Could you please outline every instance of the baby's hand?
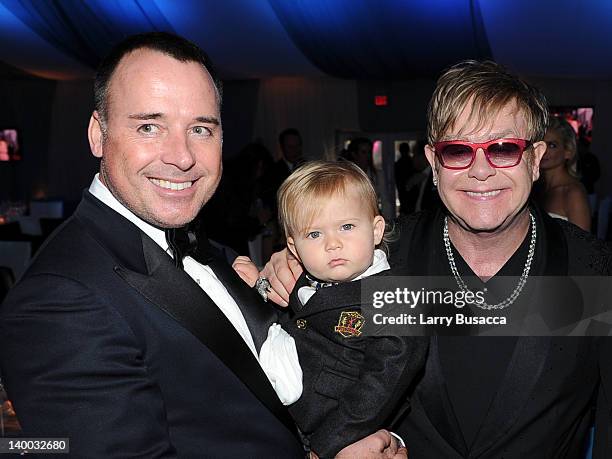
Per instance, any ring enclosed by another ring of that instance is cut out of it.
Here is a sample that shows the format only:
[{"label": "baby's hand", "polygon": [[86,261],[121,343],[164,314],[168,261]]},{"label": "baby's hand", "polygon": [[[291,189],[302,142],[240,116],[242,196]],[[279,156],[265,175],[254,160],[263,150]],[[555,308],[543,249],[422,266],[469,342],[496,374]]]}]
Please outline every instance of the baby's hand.
[{"label": "baby's hand", "polygon": [[249,257],[245,256],[238,256],[232,265],[232,267],[242,279],[246,283],[252,288],[255,284],[259,276],[259,272],[255,264],[251,261]]}]

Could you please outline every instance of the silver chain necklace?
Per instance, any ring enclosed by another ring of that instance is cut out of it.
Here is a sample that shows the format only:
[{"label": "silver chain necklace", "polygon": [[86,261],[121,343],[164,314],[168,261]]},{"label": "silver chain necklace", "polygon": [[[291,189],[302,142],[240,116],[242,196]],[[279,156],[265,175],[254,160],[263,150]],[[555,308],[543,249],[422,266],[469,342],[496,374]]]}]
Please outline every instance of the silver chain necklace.
[{"label": "silver chain necklace", "polygon": [[[536,224],[534,216],[530,213],[531,229],[531,237],[528,254],[522,274],[514,290],[506,299],[499,303],[492,305],[485,302],[481,303],[473,303],[478,307],[485,310],[501,310],[513,304],[520,294],[527,281],[535,251],[536,239]],[[448,231],[448,217],[445,217],[443,235],[444,243],[449,264],[452,273],[460,289],[465,292],[470,292],[468,287],[461,277],[458,271],[455,263]]]}]

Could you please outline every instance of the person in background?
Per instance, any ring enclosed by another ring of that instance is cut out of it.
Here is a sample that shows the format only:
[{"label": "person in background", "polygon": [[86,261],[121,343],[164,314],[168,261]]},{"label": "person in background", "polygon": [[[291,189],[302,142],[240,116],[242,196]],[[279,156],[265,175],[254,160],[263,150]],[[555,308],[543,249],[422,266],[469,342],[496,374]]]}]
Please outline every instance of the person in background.
[{"label": "person in background", "polygon": [[264,145],[255,142],[245,145],[235,157],[224,161],[223,177],[215,194],[201,211],[199,216],[208,236],[216,241],[229,246],[243,256],[249,253],[248,242],[260,234],[265,235],[262,239],[266,248],[263,260],[267,261],[271,255],[274,241],[278,239],[275,218],[276,213],[275,196],[265,178],[273,164],[272,156]]},{"label": "person in background", "polygon": [[280,133],[278,138],[281,156],[265,173],[261,180],[261,188],[263,191],[263,198],[261,203],[270,208],[272,212],[268,221],[268,225],[271,235],[265,240],[266,244],[263,250],[262,257],[267,260],[271,254],[271,250],[280,250],[285,245],[285,241],[282,232],[278,231],[277,221],[276,194],[280,186],[287,177],[298,167],[305,162],[302,149],[302,138],[300,132],[295,128],[287,128]]},{"label": "person in background", "polygon": [[[601,166],[598,157],[589,150],[587,146],[579,150],[577,165],[578,172],[581,182],[584,186],[588,195],[595,194],[595,186],[601,175]],[[580,143],[584,144],[585,143],[580,141],[579,146],[580,148]]]},{"label": "person in background", "polygon": [[280,133],[278,138],[281,154],[281,158],[276,161],[272,167],[270,173],[265,176],[265,180],[269,188],[273,190],[275,194],[283,181],[298,167],[305,161],[303,157],[302,146],[302,138],[299,131],[295,128],[287,128]]},{"label": "person in background", "polygon": [[540,164],[541,178],[539,182],[539,189],[535,191],[535,195],[541,205],[551,216],[569,221],[586,231],[590,231],[591,223],[591,215],[586,192],[584,187],[576,176],[576,135],[572,126],[565,119],[558,117],[551,117],[547,131],[544,138],[547,146],[546,152]]},{"label": "person in background", "polygon": [[351,140],[346,150],[345,157],[343,158],[356,164],[375,182],[375,174],[372,157],[373,145],[372,141],[369,139],[364,137],[360,137]]},{"label": "person in background", "polygon": [[400,213],[410,213],[408,210],[409,206],[407,202],[408,200],[406,193],[406,184],[408,179],[413,173],[413,165],[409,142],[402,142],[399,147],[400,158],[395,163],[394,168],[395,182],[400,204]]},{"label": "person in background", "polygon": [[404,193],[401,213],[406,215],[435,207],[440,202],[437,191],[432,179],[432,170],[426,158],[424,149],[426,144],[424,141],[418,141],[412,160],[413,171],[404,184]]},{"label": "person in background", "polygon": [[[363,137],[358,137],[351,140],[343,155],[338,159],[350,161],[354,163],[362,169],[370,179],[373,185],[379,199],[379,208],[383,208],[382,198],[386,196],[384,187],[384,183],[380,180],[374,167],[373,156],[373,143],[369,138]],[[393,206],[392,212],[395,213],[395,198],[394,194],[392,198]]]}]

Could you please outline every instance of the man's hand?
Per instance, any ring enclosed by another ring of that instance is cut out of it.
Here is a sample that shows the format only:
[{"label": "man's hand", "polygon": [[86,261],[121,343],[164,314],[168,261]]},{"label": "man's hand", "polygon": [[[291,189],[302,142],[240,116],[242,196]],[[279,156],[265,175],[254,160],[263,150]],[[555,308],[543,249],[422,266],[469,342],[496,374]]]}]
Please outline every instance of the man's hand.
[{"label": "man's hand", "polygon": [[399,447],[397,439],[390,434],[387,430],[382,429],[346,447],[337,454],[335,459],[408,459],[407,450],[403,447]]},{"label": "man's hand", "polygon": [[281,306],[288,306],[289,296],[294,287],[297,280],[304,270],[301,265],[295,257],[291,254],[289,250],[285,249],[273,254],[270,260],[265,266],[261,273],[261,276],[267,278],[271,285],[272,290],[268,294],[268,299]]},{"label": "man's hand", "polygon": [[[335,456],[335,459],[408,459],[406,448],[399,446],[396,438],[391,435],[387,430],[380,430],[375,433],[368,436],[346,447]],[[310,459],[320,459],[314,452],[310,452]]]},{"label": "man's hand", "polygon": [[255,284],[259,276],[259,272],[255,264],[248,257],[244,256],[238,256],[232,265],[232,267],[241,278],[246,283],[252,288]]}]

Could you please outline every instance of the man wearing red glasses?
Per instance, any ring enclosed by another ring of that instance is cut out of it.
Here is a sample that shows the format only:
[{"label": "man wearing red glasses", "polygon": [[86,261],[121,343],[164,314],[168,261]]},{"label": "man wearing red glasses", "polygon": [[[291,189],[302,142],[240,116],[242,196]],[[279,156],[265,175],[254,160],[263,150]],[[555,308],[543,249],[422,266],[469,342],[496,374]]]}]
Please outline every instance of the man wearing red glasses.
[{"label": "man wearing red glasses", "polygon": [[[581,302],[567,301],[572,295],[572,281],[566,276],[611,276],[612,252],[608,246],[572,224],[551,218],[528,200],[532,185],[539,175],[539,164],[547,148],[543,140],[549,118],[546,100],[539,91],[492,62],[463,61],[441,75],[428,108],[428,145],[424,147],[443,206],[436,211],[416,213],[398,223],[399,241],[391,249],[391,265],[407,276],[447,276],[463,291],[499,287],[497,295],[487,294],[483,303],[470,308],[473,314],[510,312],[525,307],[540,307],[542,322],[551,330],[575,323],[582,310]],[[425,372],[411,396],[411,412],[392,428],[405,439],[410,459],[467,458],[491,459],[508,458],[535,459],[584,458],[591,427],[595,426],[594,458],[612,458],[612,356],[609,339],[600,336],[578,338],[543,336],[432,336]],[[274,289],[267,297],[283,304],[301,268],[284,253],[278,253],[262,272]],[[536,276],[561,276],[553,289],[535,289],[528,281]],[[609,334],[609,327],[598,334]]]},{"label": "man wearing red glasses", "polygon": [[[439,79],[428,109],[428,143],[425,149],[444,208],[437,212],[416,214],[402,222],[400,244],[395,248],[396,262],[404,266],[406,275],[453,276],[460,287],[481,290],[505,281],[504,295],[487,299],[481,308],[503,314],[524,306],[546,308],[549,313],[542,318],[551,329],[574,321],[576,305],[563,299],[571,296],[571,282],[557,282],[558,291],[537,291],[528,285],[530,276],[610,276],[612,254],[607,246],[573,225],[550,217],[528,201],[533,182],[539,178],[539,163],[547,149],[543,140],[548,122],[548,106],[542,93],[493,62],[465,61],[447,70]],[[405,438],[411,458],[583,458],[597,407],[595,457],[611,457],[609,435],[612,355],[606,338],[582,338],[527,336],[471,337],[463,336],[433,336],[425,376],[415,390],[411,413],[397,430]]]},{"label": "man wearing red glasses", "polygon": [[[454,67],[441,77],[428,111],[429,126],[428,141],[425,152],[434,172],[433,180],[438,186],[440,197],[451,215],[447,225],[452,240],[478,237],[487,237],[469,250],[484,253],[491,242],[491,232],[503,237],[506,252],[492,255],[499,260],[489,260],[482,273],[483,276],[493,276],[523,240],[530,225],[529,211],[526,207],[532,184],[539,176],[539,163],[547,148],[543,138],[548,118],[546,100],[525,84],[502,72],[493,64],[466,63]],[[508,80],[482,88],[479,92],[466,90],[469,85],[483,85],[487,76],[492,79]],[[504,82],[519,94],[513,97],[498,86]],[[476,73],[475,65],[482,68]]]}]

